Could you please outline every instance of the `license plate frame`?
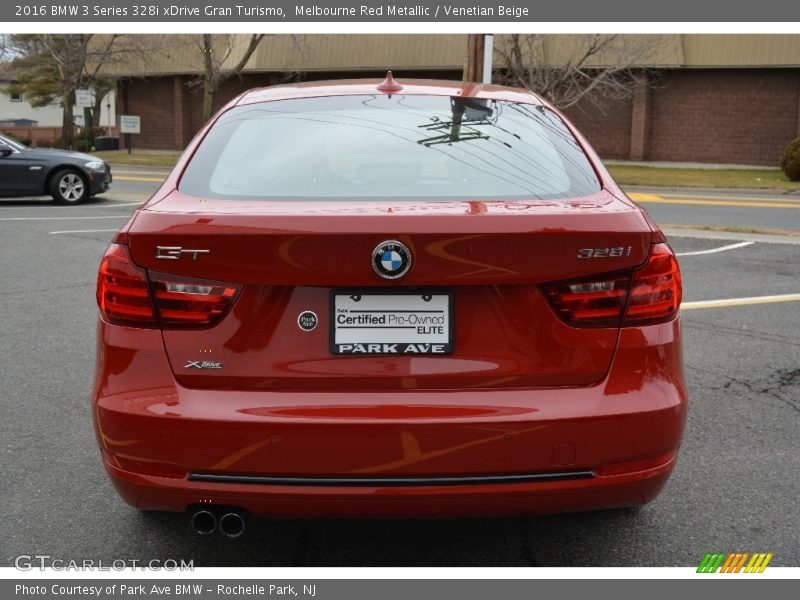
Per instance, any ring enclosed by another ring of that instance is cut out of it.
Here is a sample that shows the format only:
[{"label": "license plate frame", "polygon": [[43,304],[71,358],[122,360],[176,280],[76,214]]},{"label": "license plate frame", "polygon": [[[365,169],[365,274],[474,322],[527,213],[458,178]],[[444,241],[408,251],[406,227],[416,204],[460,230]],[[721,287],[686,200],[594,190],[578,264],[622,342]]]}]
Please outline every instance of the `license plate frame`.
[{"label": "license plate frame", "polygon": [[[329,353],[339,356],[378,356],[382,355],[427,356],[439,356],[454,353],[454,328],[455,318],[453,289],[414,289],[404,288],[379,290],[360,288],[342,288],[331,290],[329,298]],[[351,324],[337,322],[339,314],[352,315],[349,308],[354,304],[353,296],[358,296],[361,302],[366,299],[370,302],[359,309],[361,313],[375,316],[386,315],[386,321],[382,323]],[[416,336],[430,335],[428,339],[424,338],[406,341],[408,334],[415,334],[408,329],[418,327],[444,327],[445,331],[427,334],[416,332]],[[424,317],[425,323],[406,324],[389,326],[388,322],[392,313],[396,317],[391,321],[396,324],[398,315]],[[362,341],[339,339],[336,333],[356,329],[361,330]],[[393,341],[388,337],[390,330],[403,340]],[[392,297],[398,301],[394,308],[391,301]],[[345,299],[344,303],[336,304],[339,298]],[[446,308],[446,315],[441,308],[443,301]],[[430,296],[430,305],[423,299]],[[341,308],[348,311],[340,313],[336,311]],[[402,305],[403,299],[410,304]]]}]

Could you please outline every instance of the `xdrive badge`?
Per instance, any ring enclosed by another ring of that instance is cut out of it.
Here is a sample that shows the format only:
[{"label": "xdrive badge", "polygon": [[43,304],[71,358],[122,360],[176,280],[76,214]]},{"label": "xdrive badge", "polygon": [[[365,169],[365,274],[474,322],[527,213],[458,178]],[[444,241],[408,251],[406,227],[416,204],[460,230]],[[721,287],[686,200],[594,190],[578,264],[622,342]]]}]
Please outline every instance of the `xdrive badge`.
[{"label": "xdrive badge", "polygon": [[187,360],[184,366],[185,369],[193,368],[200,369],[222,369],[224,365],[222,362],[210,361],[199,361]]}]

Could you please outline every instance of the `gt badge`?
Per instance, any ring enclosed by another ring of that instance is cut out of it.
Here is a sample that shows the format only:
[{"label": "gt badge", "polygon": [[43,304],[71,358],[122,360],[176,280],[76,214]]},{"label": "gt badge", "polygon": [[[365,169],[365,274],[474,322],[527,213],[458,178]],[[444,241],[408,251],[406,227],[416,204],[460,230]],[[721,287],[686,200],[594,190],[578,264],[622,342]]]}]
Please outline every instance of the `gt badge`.
[{"label": "gt badge", "polygon": [[187,249],[177,246],[156,246],[155,256],[157,259],[174,260],[179,260],[184,255],[189,255],[193,261],[197,259],[198,254],[207,254],[211,251],[207,249]]},{"label": "gt badge", "polygon": [[386,279],[396,279],[401,277],[407,273],[411,266],[411,253],[407,246],[400,242],[395,240],[388,240],[378,245],[374,250],[372,254],[372,264],[373,268],[378,275]]}]

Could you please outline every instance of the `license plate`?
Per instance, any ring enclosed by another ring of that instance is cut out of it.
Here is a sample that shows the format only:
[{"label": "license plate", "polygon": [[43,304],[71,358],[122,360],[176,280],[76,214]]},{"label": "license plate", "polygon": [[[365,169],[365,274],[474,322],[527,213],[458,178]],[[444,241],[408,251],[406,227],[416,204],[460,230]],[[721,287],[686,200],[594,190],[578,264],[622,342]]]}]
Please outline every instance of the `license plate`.
[{"label": "license plate", "polygon": [[453,352],[453,295],[451,291],[386,291],[336,290],[331,293],[330,350],[333,354],[447,354]]}]

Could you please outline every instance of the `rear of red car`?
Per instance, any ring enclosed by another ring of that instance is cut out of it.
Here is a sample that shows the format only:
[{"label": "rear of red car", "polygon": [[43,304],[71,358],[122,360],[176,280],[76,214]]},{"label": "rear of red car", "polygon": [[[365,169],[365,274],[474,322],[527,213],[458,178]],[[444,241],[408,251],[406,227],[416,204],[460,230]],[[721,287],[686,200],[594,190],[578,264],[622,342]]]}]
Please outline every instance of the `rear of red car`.
[{"label": "rear of red car", "polygon": [[121,496],[140,509],[203,511],[213,517],[227,511],[276,516],[436,516],[539,513],[641,505],[657,496],[674,466],[685,420],[686,400],[680,345],[680,272],[673,252],[647,216],[618,190],[586,144],[559,115],[532,95],[497,87],[421,82],[391,95],[363,82],[334,86],[272,88],[240,97],[198,136],[161,190],[123,227],[103,259],[98,278],[98,364],[94,395],[95,424],[105,464]]}]

